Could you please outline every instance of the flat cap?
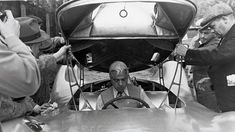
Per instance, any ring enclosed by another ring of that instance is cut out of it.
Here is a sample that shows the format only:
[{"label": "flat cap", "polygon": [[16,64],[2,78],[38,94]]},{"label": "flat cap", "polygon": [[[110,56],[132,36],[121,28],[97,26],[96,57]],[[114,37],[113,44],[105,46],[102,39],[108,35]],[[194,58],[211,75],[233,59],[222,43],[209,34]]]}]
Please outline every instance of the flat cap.
[{"label": "flat cap", "polygon": [[205,28],[210,25],[211,22],[220,17],[232,14],[233,12],[232,8],[227,4],[221,2],[221,3],[216,4],[213,6],[209,8],[208,12],[205,16],[203,20],[200,25],[201,25],[202,28]]}]

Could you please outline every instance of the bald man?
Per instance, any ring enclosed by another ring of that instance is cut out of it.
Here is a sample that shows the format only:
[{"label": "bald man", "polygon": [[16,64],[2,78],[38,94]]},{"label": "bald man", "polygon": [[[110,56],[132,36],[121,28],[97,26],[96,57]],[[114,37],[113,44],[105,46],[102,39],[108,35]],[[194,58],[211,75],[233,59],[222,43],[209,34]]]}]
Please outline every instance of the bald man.
[{"label": "bald man", "polygon": [[[119,97],[126,96],[130,96],[132,97],[141,99],[147,103],[150,107],[150,108],[154,108],[155,107],[152,103],[150,99],[149,99],[144,91],[141,87],[138,87],[130,83],[129,82],[129,72],[127,67],[126,64],[120,61],[114,61],[116,62],[112,63],[109,69],[109,74],[112,85],[111,87],[104,91],[100,94],[97,100],[96,108],[97,110],[101,110],[103,108],[104,104],[113,99]],[[139,101],[128,99],[122,99],[124,100],[115,101],[114,104],[116,106],[119,108],[132,107],[137,108],[141,107],[141,105]],[[106,108],[115,108],[114,106],[110,105],[110,106]]]}]

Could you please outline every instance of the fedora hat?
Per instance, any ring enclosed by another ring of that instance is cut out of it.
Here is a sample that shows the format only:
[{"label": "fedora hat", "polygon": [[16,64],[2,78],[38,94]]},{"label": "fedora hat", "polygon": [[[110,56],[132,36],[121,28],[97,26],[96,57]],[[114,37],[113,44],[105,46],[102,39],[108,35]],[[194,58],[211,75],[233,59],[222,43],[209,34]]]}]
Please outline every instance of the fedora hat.
[{"label": "fedora hat", "polygon": [[50,36],[42,30],[41,30],[39,25],[36,19],[29,17],[19,17],[15,19],[18,20],[20,25],[20,38],[24,43],[28,45],[33,45],[31,44],[42,42],[47,40],[50,39]]},{"label": "fedora hat", "polygon": [[37,20],[37,21],[40,26],[44,24],[43,23],[42,19],[34,15],[28,15],[27,17],[33,18],[33,19]]}]

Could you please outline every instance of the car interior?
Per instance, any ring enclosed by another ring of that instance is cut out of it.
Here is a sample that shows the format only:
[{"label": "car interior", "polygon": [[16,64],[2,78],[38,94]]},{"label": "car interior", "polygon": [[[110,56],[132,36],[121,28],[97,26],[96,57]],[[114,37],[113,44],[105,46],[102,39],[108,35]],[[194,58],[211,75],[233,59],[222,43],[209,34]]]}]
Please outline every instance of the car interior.
[{"label": "car interior", "polygon": [[[100,93],[105,90],[111,86],[111,84],[110,80],[102,80],[104,81],[100,81],[83,85],[81,88],[81,90],[77,90],[73,98],[71,98],[68,104],[69,109],[74,110],[75,110],[75,106],[76,106],[79,111],[95,110],[96,108],[96,101]],[[137,79],[135,85],[141,86],[144,90],[146,94],[151,100],[154,105],[158,108],[163,104],[169,106],[173,108],[179,108],[183,106],[183,102],[178,98],[177,100],[177,96],[170,91],[164,86],[158,83],[151,81]],[[86,102],[87,100],[89,103],[89,104]],[[82,90],[82,95],[81,93]],[[74,97],[74,102],[73,100]],[[75,101],[75,105],[74,104]]]}]

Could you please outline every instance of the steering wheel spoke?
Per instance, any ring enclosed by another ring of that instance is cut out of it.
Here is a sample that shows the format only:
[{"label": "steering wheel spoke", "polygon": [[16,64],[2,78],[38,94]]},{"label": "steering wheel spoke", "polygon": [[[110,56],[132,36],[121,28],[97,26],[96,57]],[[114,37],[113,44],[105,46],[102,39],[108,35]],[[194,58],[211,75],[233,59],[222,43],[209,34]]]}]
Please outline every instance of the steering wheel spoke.
[{"label": "steering wheel spoke", "polygon": [[109,105],[112,105],[115,109],[119,109],[119,107],[116,107],[118,106],[114,104],[114,102]]}]

